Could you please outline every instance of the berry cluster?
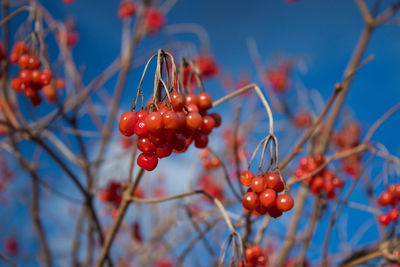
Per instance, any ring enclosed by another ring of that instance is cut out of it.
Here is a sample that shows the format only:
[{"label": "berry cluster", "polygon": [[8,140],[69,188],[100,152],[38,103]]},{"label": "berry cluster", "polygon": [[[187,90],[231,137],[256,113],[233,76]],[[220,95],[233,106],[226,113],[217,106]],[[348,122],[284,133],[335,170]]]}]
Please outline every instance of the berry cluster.
[{"label": "berry cluster", "polygon": [[220,168],[221,162],[217,157],[212,156],[208,150],[202,150],[201,154],[200,154],[202,161],[204,169],[208,170]]},{"label": "berry cluster", "polygon": [[[309,184],[311,192],[317,195],[322,193],[326,195],[328,199],[333,199],[336,195],[335,189],[339,189],[343,188],[344,184],[343,180],[337,176],[333,171],[332,171],[325,168],[320,171],[314,175],[304,180],[304,183]],[[299,178],[315,171],[324,163],[324,157],[321,155],[316,155],[312,157],[304,157],[300,159],[299,163],[298,168],[295,172],[295,176]]]},{"label": "berry cluster", "polygon": [[120,4],[120,6],[118,12],[118,17],[123,20],[126,19],[128,19],[134,16],[137,8],[135,3],[131,1],[127,0],[123,0]]},{"label": "berry cluster", "polygon": [[[42,101],[42,97],[37,93],[43,88],[49,85],[53,78],[52,70],[46,68],[39,70],[41,66],[41,62],[39,58],[28,51],[28,47],[22,42],[18,42],[14,47],[9,60],[13,63],[18,63],[18,65],[21,69],[18,76],[11,81],[11,85],[14,90],[18,92],[24,92],[25,96],[29,98],[31,102],[32,106],[36,106],[40,105]],[[45,92],[48,93],[48,90]]]},{"label": "berry cluster", "polygon": [[161,103],[162,107],[158,110],[149,113],[145,110],[140,110],[136,112],[126,112],[121,115],[119,126],[120,132],[126,136],[131,136],[135,134],[139,136],[137,147],[142,152],[139,156],[137,160],[138,165],[147,171],[151,171],[155,169],[158,163],[158,159],[170,156],[172,152],[181,153],[187,150],[193,140],[196,148],[205,148],[208,144],[208,136],[213,129],[221,125],[221,118],[219,114],[215,113],[207,114],[207,110],[212,106],[212,97],[207,93],[200,93],[199,95],[191,94],[184,95],[177,92],[170,93],[171,103],[165,102]]},{"label": "berry cluster", "polygon": [[284,178],[280,176],[280,174],[276,172],[269,172],[262,176],[256,176],[250,171],[246,170],[241,173],[240,177],[240,181],[243,186],[249,186],[249,188],[242,198],[242,204],[244,208],[250,211],[255,211],[259,214],[263,215],[267,213],[274,218],[280,217],[284,211],[286,212],[292,209],[294,205],[294,200],[289,194],[285,193],[279,195],[277,194],[285,190],[284,182]]},{"label": "berry cluster", "polygon": [[399,211],[396,207],[400,201],[400,184],[390,184],[385,191],[381,193],[378,199],[378,204],[383,207],[392,206],[392,208],[386,213],[382,213],[379,217],[379,222],[383,225],[388,225],[392,222],[396,222],[399,218],[400,213],[399,212]]},{"label": "berry cluster", "polygon": [[306,128],[312,125],[312,117],[310,113],[310,112],[305,111],[301,111],[299,112],[293,116],[292,121],[294,125],[298,128]]},{"label": "berry cluster", "polygon": [[144,26],[151,34],[155,34],[164,26],[166,22],[164,14],[158,9],[156,8],[148,8],[146,11],[144,18]]},{"label": "berry cluster", "polygon": [[[338,150],[343,150],[350,149],[360,144],[361,136],[361,129],[360,125],[356,122],[351,121],[345,124],[342,129],[338,132],[333,133],[332,137]],[[355,154],[345,158],[342,163],[343,165],[343,170],[348,174],[352,176],[356,176],[359,172],[361,168],[361,158],[360,154]]]},{"label": "berry cluster", "polygon": [[[112,180],[107,184],[107,186],[101,191],[100,192],[99,197],[102,202],[105,202],[111,204],[115,207],[119,206],[122,200],[124,188],[124,185],[120,182]],[[144,196],[144,192],[142,188],[138,186],[135,191],[133,195],[138,198],[143,198]]]},{"label": "berry cluster", "polygon": [[284,61],[276,68],[268,70],[265,77],[266,78],[266,82],[272,89],[278,93],[282,93],[287,91],[290,87],[290,78],[289,78],[291,70],[292,67],[290,62],[286,61]]},{"label": "berry cluster", "polygon": [[[247,267],[266,266],[268,262],[268,256],[265,254],[260,245],[253,245],[249,247],[247,247],[245,252],[248,263]],[[245,266],[247,265],[241,264],[238,266]]]}]

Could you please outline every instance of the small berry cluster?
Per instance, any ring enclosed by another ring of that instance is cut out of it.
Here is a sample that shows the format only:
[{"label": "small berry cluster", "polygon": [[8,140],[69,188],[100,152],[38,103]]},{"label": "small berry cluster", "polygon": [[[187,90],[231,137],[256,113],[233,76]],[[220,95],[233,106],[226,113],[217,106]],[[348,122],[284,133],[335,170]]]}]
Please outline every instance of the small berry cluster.
[{"label": "small berry cluster", "polygon": [[284,179],[278,172],[269,172],[262,176],[256,176],[250,171],[246,170],[241,173],[240,177],[240,181],[243,186],[250,186],[249,188],[242,198],[242,204],[244,208],[250,211],[255,211],[259,214],[263,215],[267,213],[274,218],[280,217],[284,211],[286,212],[292,209],[294,205],[294,200],[289,194],[285,193],[279,195],[277,194],[285,190]]},{"label": "small berry cluster", "polygon": [[[119,206],[122,200],[124,188],[124,185],[120,182],[112,180],[111,180],[104,189],[100,192],[99,197],[102,202],[105,202],[111,204],[115,207]],[[142,188],[138,186],[135,191],[133,195],[138,198],[143,198],[144,196],[144,192]]]},{"label": "small berry cluster", "polygon": [[379,222],[383,225],[388,225],[392,222],[397,222],[398,219],[400,214],[398,209],[396,207],[400,201],[400,184],[390,184],[385,191],[381,193],[378,199],[378,204],[383,207],[392,206],[392,208],[386,213],[384,213],[380,214],[379,218]]},{"label": "small berry cluster", "polygon": [[[314,175],[304,180],[304,183],[310,186],[311,192],[317,195],[322,193],[326,195],[328,199],[333,199],[336,195],[335,189],[339,189],[343,188],[344,184],[343,180],[337,176],[333,171],[332,171],[325,168],[320,171]],[[295,177],[299,178],[315,171],[324,163],[324,159],[323,155],[315,155],[312,157],[304,157],[300,159],[299,163],[298,168],[295,172]]]},{"label": "small berry cluster", "polygon": [[202,150],[200,157],[201,157],[204,169],[208,170],[220,168],[221,162],[217,157],[212,156],[208,150]]},{"label": "small berry cluster", "polygon": [[136,112],[126,112],[121,115],[119,126],[120,132],[126,136],[131,136],[135,134],[139,136],[137,147],[142,152],[137,159],[137,164],[144,169],[148,171],[154,170],[158,163],[158,159],[170,156],[172,152],[181,153],[187,150],[193,140],[196,148],[205,148],[208,144],[208,136],[213,129],[221,125],[221,118],[219,114],[215,113],[207,114],[207,110],[212,106],[212,97],[207,93],[200,93],[199,95],[189,94],[185,96],[177,92],[170,93],[171,103],[164,102],[160,105],[164,106],[158,110],[149,113],[145,110],[140,110]]},{"label": "small berry cluster", "polygon": [[290,87],[290,78],[289,78],[291,70],[292,67],[290,62],[288,61],[283,61],[277,68],[271,69],[266,73],[266,81],[269,86],[275,91],[278,93],[283,93],[287,91]]},{"label": "small berry cluster", "polygon": [[126,19],[128,19],[134,16],[137,8],[135,3],[131,1],[127,0],[123,0],[122,2],[121,0],[120,6],[118,12],[118,17],[123,20]]},{"label": "small berry cluster", "polygon": [[[253,245],[249,247],[247,247],[245,252],[248,263],[247,267],[266,266],[268,262],[268,256],[265,254],[260,245]],[[242,260],[241,264],[238,265],[240,266],[246,266]]]},{"label": "small berry cluster", "polygon": [[[32,106],[36,106],[40,105],[42,101],[42,97],[37,93],[44,87],[50,84],[52,80],[53,76],[51,69],[46,69],[38,70],[41,66],[41,62],[39,58],[28,51],[28,47],[22,42],[18,42],[14,47],[10,59],[12,63],[18,63],[18,65],[21,69],[18,76],[11,81],[11,85],[14,90],[18,92],[24,91],[26,97],[30,99]],[[18,55],[18,58],[15,56]]]},{"label": "small berry cluster", "polygon": [[155,8],[148,8],[146,11],[144,18],[144,26],[151,34],[155,34],[165,25],[166,21],[164,14],[159,9]]}]

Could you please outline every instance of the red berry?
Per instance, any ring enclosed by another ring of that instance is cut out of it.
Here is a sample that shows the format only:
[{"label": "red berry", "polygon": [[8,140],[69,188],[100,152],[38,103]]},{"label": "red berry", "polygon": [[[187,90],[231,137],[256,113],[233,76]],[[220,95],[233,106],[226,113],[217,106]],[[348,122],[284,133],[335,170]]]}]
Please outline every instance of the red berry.
[{"label": "red berry", "polygon": [[137,145],[138,149],[142,152],[147,153],[154,153],[156,151],[156,147],[154,143],[151,142],[149,138],[144,137],[140,137],[138,140]]},{"label": "red berry", "polygon": [[168,141],[168,136],[167,132],[163,131],[156,133],[149,133],[149,139],[157,146],[158,146],[162,145]]},{"label": "red berry", "polygon": [[211,95],[205,92],[198,94],[198,106],[200,110],[204,110],[209,109],[212,105],[212,99]]},{"label": "red berry", "polygon": [[208,143],[208,136],[206,134],[199,132],[197,132],[194,136],[195,146],[200,149],[203,148],[207,147]]},{"label": "red berry", "polygon": [[247,170],[246,170],[242,172],[241,171],[240,177],[240,181],[243,186],[250,186],[251,184],[252,179],[255,177],[253,173],[251,171]]},{"label": "red berry", "polygon": [[157,111],[153,111],[155,112],[151,112],[145,119],[145,123],[147,128],[149,132],[160,132],[163,128],[164,127],[163,116]]},{"label": "red berry", "polygon": [[192,130],[196,130],[200,128],[202,124],[202,117],[199,113],[195,112],[192,112],[188,114],[186,118],[186,124],[187,128],[191,129]]},{"label": "red berry", "polygon": [[215,121],[213,117],[208,115],[205,115],[203,118],[202,122],[201,131],[206,134],[212,133],[211,132],[212,130],[215,126]]},{"label": "red berry", "polygon": [[148,131],[144,121],[142,120],[137,120],[139,121],[135,124],[134,129],[134,133],[139,136],[142,137],[142,136],[146,136],[148,135]]},{"label": "red berry", "polygon": [[263,177],[259,176],[258,176],[254,178],[251,183],[251,187],[254,192],[258,193],[262,192],[265,188],[265,179]]},{"label": "red berry", "polygon": [[243,207],[250,211],[255,209],[258,205],[259,203],[259,199],[257,194],[253,192],[248,192],[243,196],[242,201]]},{"label": "red berry", "polygon": [[165,129],[174,130],[178,129],[180,125],[180,119],[177,114],[173,111],[166,111],[163,115],[163,119],[164,127]]},{"label": "red berry", "polygon": [[148,112],[145,110],[139,110],[135,112],[137,113],[136,114],[138,118],[138,120],[143,120],[148,116]]},{"label": "red berry", "polygon": [[11,87],[16,91],[21,92],[23,89],[23,84],[22,79],[17,77],[17,78],[12,79],[11,83]]},{"label": "red berry", "polygon": [[43,69],[45,70],[42,70],[42,72],[40,76],[40,83],[44,86],[50,84],[50,83],[52,79],[53,75],[51,71],[52,70],[47,69]]},{"label": "red berry", "polygon": [[197,106],[198,104],[198,97],[196,95],[192,94],[187,94],[185,98],[185,104],[188,105],[192,104]]},{"label": "red berry", "polygon": [[185,111],[188,113],[195,112],[199,112],[199,110],[198,106],[193,104],[190,104],[185,106]]},{"label": "red berry", "polygon": [[177,92],[172,92],[170,95],[172,106],[173,110],[176,111],[181,111],[183,108],[185,104],[185,97],[181,94]]},{"label": "red berry", "polygon": [[380,215],[378,221],[379,219],[379,222],[383,225],[389,225],[391,221],[391,218],[389,214],[386,214],[384,213]]},{"label": "red berry", "polygon": [[214,112],[214,113],[209,114],[209,116],[213,117],[215,122],[215,128],[217,128],[222,124],[222,120],[221,116],[217,113]]},{"label": "red berry", "polygon": [[25,70],[21,70],[19,74],[19,78],[23,81],[21,82],[28,83],[32,82],[32,72],[31,70],[23,69]]},{"label": "red berry", "polygon": [[393,208],[388,212],[390,213],[388,213],[392,221],[397,221],[399,217],[400,213],[399,215],[399,210],[398,210],[394,208]]},{"label": "red berry", "polygon": [[170,138],[170,143],[174,150],[180,151],[184,149],[186,145],[186,139],[184,135],[180,133],[173,133]]},{"label": "red berry", "polygon": [[32,82],[39,84],[40,82],[41,72],[39,70],[35,69],[36,70],[32,70]]},{"label": "red berry", "polygon": [[30,56],[27,54],[23,54],[19,57],[18,62],[18,64],[20,68],[24,69],[28,68],[28,64],[29,58]]},{"label": "red berry", "polygon": [[137,160],[137,164],[142,168],[148,171],[151,171],[155,169],[158,163],[158,159],[156,155],[153,153],[142,153],[138,156]]},{"label": "red berry", "polygon": [[282,211],[279,210],[276,206],[275,204],[274,206],[273,206],[268,209],[268,213],[271,217],[276,218],[280,217],[282,215]]},{"label": "red berry", "polygon": [[280,192],[284,190],[284,185],[282,181],[284,178],[280,176],[277,172],[269,172],[265,174],[264,178],[266,179],[267,187],[272,189],[276,191],[276,192]]},{"label": "red berry", "polygon": [[283,212],[286,212],[292,209],[294,205],[294,201],[292,197],[288,194],[281,194],[283,195],[279,195],[276,200],[276,205],[277,209]]},{"label": "red berry", "polygon": [[28,57],[27,68],[32,70],[37,69],[41,66],[41,63],[38,57],[36,56],[30,56]]},{"label": "red berry", "polygon": [[164,158],[170,156],[172,152],[172,146],[168,143],[166,143],[162,145],[157,147],[156,150],[156,154],[158,158]]},{"label": "red berry", "polygon": [[131,112],[126,112],[121,115],[119,123],[119,129],[122,134],[126,136],[132,136],[134,133],[134,129],[138,119],[135,113]]},{"label": "red berry", "polygon": [[379,196],[378,200],[378,204],[382,206],[387,206],[391,204],[393,200],[393,198],[391,194],[385,191],[386,192],[384,192]]},{"label": "red berry", "polygon": [[268,208],[274,207],[276,202],[276,193],[274,190],[267,188],[269,189],[265,189],[259,196],[259,199],[262,205]]}]

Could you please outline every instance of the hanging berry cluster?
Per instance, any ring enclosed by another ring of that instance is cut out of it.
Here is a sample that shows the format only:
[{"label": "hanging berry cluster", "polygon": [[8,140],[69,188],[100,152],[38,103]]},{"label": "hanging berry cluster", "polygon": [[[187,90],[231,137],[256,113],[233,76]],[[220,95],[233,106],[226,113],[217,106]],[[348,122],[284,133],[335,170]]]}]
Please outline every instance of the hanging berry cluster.
[{"label": "hanging berry cluster", "polygon": [[164,158],[170,156],[172,152],[179,153],[185,152],[193,141],[197,148],[205,148],[208,144],[208,136],[213,129],[221,125],[221,118],[219,114],[215,113],[208,114],[207,111],[212,105],[212,97],[207,93],[203,92],[198,95],[192,94],[187,94],[186,97],[180,93],[175,91],[170,94],[171,104],[164,100],[161,104],[161,108],[155,111],[149,112],[145,110],[140,110],[136,112],[126,112],[121,115],[119,126],[120,132],[126,136],[131,136],[135,134],[139,137],[137,145],[138,149],[142,152],[139,156],[137,160],[138,165],[144,169],[150,171],[154,170],[158,163],[158,159]]},{"label": "hanging berry cluster", "polygon": [[292,67],[292,63],[289,61],[282,61],[278,67],[276,68],[270,69],[266,72],[265,76],[266,82],[272,89],[278,93],[283,93],[287,91],[290,87],[290,75]]},{"label": "hanging berry cluster", "polygon": [[[344,184],[343,180],[337,176],[333,171],[324,168],[314,175],[304,180],[305,184],[309,185],[311,192],[317,195],[319,194],[323,194],[329,199],[333,199],[336,195],[335,189],[339,189],[343,188]],[[323,155],[313,155],[315,156],[304,157],[300,159],[299,163],[298,168],[295,172],[295,177],[300,178],[306,175],[315,171],[324,163],[324,159]]]},{"label": "hanging berry cluster", "polygon": [[[241,173],[240,177],[240,181],[243,186],[250,186],[242,199],[242,204],[244,208],[250,211],[254,211],[258,214],[265,215],[267,212],[271,217],[276,218],[281,216],[283,212],[286,212],[292,209],[294,205],[294,200],[288,193],[283,192],[285,188],[284,183],[284,178],[277,172],[268,172],[262,176],[261,175],[255,176],[253,172],[246,170]],[[282,191],[283,193],[279,195]]]},{"label": "hanging berry cluster", "polygon": [[379,222],[383,225],[388,225],[392,222],[396,222],[399,218],[400,213],[398,209],[397,210],[397,206],[400,200],[400,184],[390,184],[384,192],[382,192],[378,199],[378,204],[382,207],[386,207],[391,206],[391,208],[388,212],[380,214],[379,218]]},{"label": "hanging berry cluster", "polygon": [[17,42],[13,48],[10,58],[10,61],[15,64],[17,63],[21,70],[19,72],[18,77],[11,80],[11,85],[14,90],[18,92],[24,92],[25,96],[29,98],[32,106],[36,106],[40,105],[42,101],[42,97],[39,95],[39,91],[45,86],[49,85],[52,80],[53,75],[51,70],[46,68],[39,70],[42,64],[39,58],[31,52],[29,50],[27,45],[23,42]]}]

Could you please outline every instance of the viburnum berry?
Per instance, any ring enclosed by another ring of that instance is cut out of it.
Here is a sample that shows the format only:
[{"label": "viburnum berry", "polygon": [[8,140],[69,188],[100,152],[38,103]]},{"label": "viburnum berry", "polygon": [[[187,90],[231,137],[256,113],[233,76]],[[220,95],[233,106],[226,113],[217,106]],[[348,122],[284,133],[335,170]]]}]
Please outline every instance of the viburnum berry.
[{"label": "viburnum berry", "polygon": [[251,183],[251,187],[253,191],[257,193],[260,193],[265,189],[266,185],[264,177],[258,176],[253,179],[252,179]]},{"label": "viburnum berry", "polygon": [[28,59],[26,68],[28,69],[35,70],[33,69],[38,69],[41,65],[40,59],[36,56],[28,56]]},{"label": "viburnum berry", "polygon": [[48,69],[43,69],[41,74],[40,77],[40,83],[44,86],[50,84],[51,81],[53,76],[52,71]]},{"label": "viburnum berry", "polygon": [[140,137],[147,136],[148,134],[148,130],[145,124],[144,120],[138,120],[134,127],[134,133]]},{"label": "viburnum berry", "polygon": [[268,209],[268,213],[270,217],[271,216],[273,218],[277,218],[281,216],[282,215],[282,211],[277,208],[276,205],[273,206]]},{"label": "viburnum berry", "polygon": [[211,95],[205,92],[198,94],[198,106],[200,110],[204,110],[209,109],[212,105],[212,99]]},{"label": "viburnum berry", "polygon": [[134,133],[135,126],[138,120],[138,118],[136,114],[132,112],[126,112],[121,115],[119,123],[119,129],[122,134],[126,136],[132,136]]},{"label": "viburnum berry", "polygon": [[215,126],[215,121],[213,117],[208,115],[204,115],[203,118],[202,122],[201,131],[206,134],[210,134],[213,129]]},{"label": "viburnum berry", "polygon": [[222,124],[222,120],[221,116],[217,113],[213,112],[215,113],[210,113],[209,116],[213,117],[213,118],[215,122],[215,128],[217,128]]},{"label": "viburnum berry", "polygon": [[120,19],[126,19],[131,17],[135,15],[136,9],[136,4],[133,2],[127,0],[123,0],[120,5],[118,12],[118,15]]},{"label": "viburnum berry", "polygon": [[167,157],[171,155],[173,149],[171,145],[168,143],[164,143],[164,144],[157,147],[156,150],[156,154],[158,158],[163,158]]},{"label": "viburnum berry", "polygon": [[378,219],[381,224],[387,226],[385,225],[389,225],[391,221],[391,218],[389,214],[386,214],[384,213],[380,215]]},{"label": "viburnum berry", "polygon": [[18,77],[13,79],[12,79],[11,83],[11,87],[16,91],[20,92],[24,89],[22,79]]},{"label": "viburnum berry", "polygon": [[177,92],[172,92],[170,95],[172,107],[174,111],[181,111],[183,108],[185,104],[185,97],[181,94]]},{"label": "viburnum berry", "polygon": [[208,143],[208,138],[207,134],[202,133],[200,132],[196,132],[194,136],[195,146],[198,148],[203,148],[207,147]]},{"label": "viburnum berry", "polygon": [[158,111],[153,111],[155,112],[151,112],[145,119],[145,122],[147,130],[150,132],[159,132],[164,128],[164,124],[163,117]]},{"label": "viburnum berry", "polygon": [[247,170],[246,170],[242,172],[241,171],[240,177],[240,181],[243,186],[250,186],[251,184],[251,182],[255,176],[251,171]]},{"label": "viburnum berry", "polygon": [[193,94],[190,93],[186,95],[185,100],[185,104],[187,105],[191,105],[189,104],[196,105],[197,107],[198,103],[198,96],[194,94]]},{"label": "viburnum berry", "polygon": [[397,221],[399,218],[399,214],[400,216],[399,210],[395,208],[392,208],[388,213],[392,221]]},{"label": "viburnum berry", "polygon": [[277,192],[280,192],[284,190],[284,183],[282,182],[283,178],[283,177],[280,176],[279,173],[275,172],[269,172],[265,174],[264,177],[266,181],[267,187],[272,189]]},{"label": "viburnum berry", "polygon": [[385,191],[386,192],[384,192],[379,196],[378,200],[378,204],[381,206],[387,206],[391,204],[393,200],[393,196],[389,193]]},{"label": "viburnum berry", "polygon": [[258,205],[259,203],[259,199],[257,194],[253,192],[249,192],[245,193],[242,199],[242,201],[243,207],[250,211],[255,209]]},{"label": "viburnum berry", "polygon": [[22,54],[18,59],[18,65],[21,69],[25,69],[28,68],[28,64],[29,58],[30,56],[27,54]]},{"label": "viburnum berry", "polygon": [[286,212],[292,209],[294,205],[294,201],[292,197],[288,194],[282,194],[278,196],[276,200],[276,205],[277,209],[283,212]]},{"label": "viburnum berry", "polygon": [[180,119],[175,111],[166,111],[163,115],[163,120],[164,128],[170,130],[175,130],[179,128],[180,124]]},{"label": "viburnum berry", "polygon": [[156,147],[154,143],[152,143],[148,137],[139,137],[137,142],[137,146],[140,151],[146,153],[153,153],[156,151]]},{"label": "viburnum berry", "polygon": [[153,153],[142,153],[138,156],[137,160],[137,164],[142,168],[148,171],[151,171],[155,169],[158,163],[158,159],[156,155]]},{"label": "viburnum berry", "polygon": [[186,117],[186,124],[187,128],[194,130],[196,130],[200,128],[202,124],[202,116],[197,112],[190,112]]},{"label": "viburnum berry", "polygon": [[267,189],[260,193],[259,197],[260,203],[264,206],[268,208],[273,208],[271,207],[275,206],[276,201],[276,197],[277,195],[275,191],[271,189],[267,188]]}]

